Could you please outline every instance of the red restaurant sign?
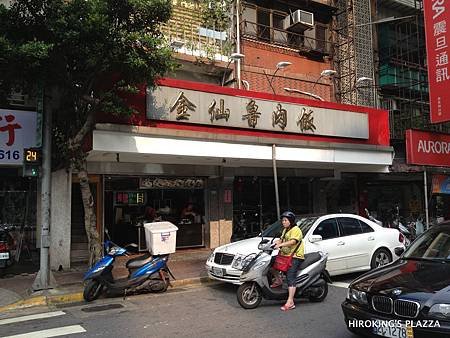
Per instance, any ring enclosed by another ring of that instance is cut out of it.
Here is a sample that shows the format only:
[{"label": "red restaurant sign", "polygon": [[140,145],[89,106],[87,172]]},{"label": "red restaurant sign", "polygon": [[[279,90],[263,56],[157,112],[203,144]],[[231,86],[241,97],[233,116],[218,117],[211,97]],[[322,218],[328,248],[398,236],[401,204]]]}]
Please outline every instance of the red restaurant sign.
[{"label": "red restaurant sign", "polygon": [[[448,88],[450,84],[450,69],[449,59],[450,49],[450,8],[449,1],[441,0],[429,0],[423,1],[426,38],[428,72],[431,122],[436,123],[450,121],[450,95],[448,95]],[[447,22],[449,26],[447,31]]]},{"label": "red restaurant sign", "polygon": [[406,142],[407,162],[408,164],[450,167],[450,134],[444,134],[412,130],[406,130]]}]

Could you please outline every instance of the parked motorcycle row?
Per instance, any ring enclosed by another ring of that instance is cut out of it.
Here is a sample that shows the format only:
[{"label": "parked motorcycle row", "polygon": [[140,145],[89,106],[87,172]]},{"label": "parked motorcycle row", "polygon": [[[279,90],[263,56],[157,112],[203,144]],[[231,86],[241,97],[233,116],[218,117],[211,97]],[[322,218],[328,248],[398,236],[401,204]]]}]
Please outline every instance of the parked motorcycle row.
[{"label": "parked motorcycle row", "polygon": [[365,211],[368,219],[383,227],[395,228],[398,229],[405,239],[405,246],[408,247],[418,236],[424,232],[424,222],[421,216],[417,217],[417,219],[406,222],[402,221],[399,210],[397,205],[393,210],[391,219],[392,220],[384,223],[378,219],[376,219],[366,207]]}]

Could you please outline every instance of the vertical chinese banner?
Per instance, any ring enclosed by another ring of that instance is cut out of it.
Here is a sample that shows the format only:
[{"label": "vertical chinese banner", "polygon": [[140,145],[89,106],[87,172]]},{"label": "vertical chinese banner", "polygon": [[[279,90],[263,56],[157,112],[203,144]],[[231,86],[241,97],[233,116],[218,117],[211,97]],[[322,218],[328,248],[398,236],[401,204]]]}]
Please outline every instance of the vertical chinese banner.
[{"label": "vertical chinese banner", "polygon": [[448,95],[448,88],[450,84],[449,57],[448,58],[449,51],[450,35],[447,26],[450,22],[450,6],[448,1],[438,0],[428,0],[423,2],[425,27],[428,71],[431,123],[438,123],[450,121],[450,95]]}]

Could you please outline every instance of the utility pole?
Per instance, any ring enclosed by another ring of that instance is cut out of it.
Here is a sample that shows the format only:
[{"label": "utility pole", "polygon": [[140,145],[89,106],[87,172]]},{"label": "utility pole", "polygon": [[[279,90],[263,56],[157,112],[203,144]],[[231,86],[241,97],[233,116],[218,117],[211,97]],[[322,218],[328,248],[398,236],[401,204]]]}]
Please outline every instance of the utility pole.
[{"label": "utility pole", "polygon": [[42,164],[41,191],[41,236],[40,259],[40,269],[33,283],[32,287],[33,291],[45,290],[52,288],[51,284],[54,285],[54,279],[50,271],[49,266],[50,231],[50,219],[51,189],[51,130],[52,114],[50,106],[44,104],[44,105],[43,142],[42,155],[43,159]]}]

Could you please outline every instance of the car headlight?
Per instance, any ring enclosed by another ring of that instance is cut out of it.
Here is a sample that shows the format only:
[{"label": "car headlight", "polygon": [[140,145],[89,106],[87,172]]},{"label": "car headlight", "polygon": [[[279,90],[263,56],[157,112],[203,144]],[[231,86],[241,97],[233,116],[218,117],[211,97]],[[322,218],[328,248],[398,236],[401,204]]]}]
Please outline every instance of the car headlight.
[{"label": "car headlight", "polygon": [[239,270],[243,270],[253,259],[253,258],[257,255],[253,253],[246,256],[240,255],[236,255],[232,263],[232,268]]},{"label": "car headlight", "polygon": [[213,262],[214,260],[215,252],[213,251],[209,256],[207,260],[207,262]]},{"label": "car headlight", "polygon": [[350,288],[349,288],[347,292],[347,299],[353,302],[364,305],[368,305],[367,296],[366,292],[361,291]]},{"label": "car headlight", "polygon": [[232,268],[240,270],[241,268],[242,270],[242,265],[244,256],[240,255],[235,255],[235,256],[232,263]]},{"label": "car headlight", "polygon": [[429,311],[429,315],[435,317],[445,319],[450,319],[450,304],[440,303],[442,304],[435,304],[431,307]]}]

